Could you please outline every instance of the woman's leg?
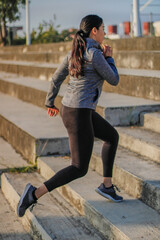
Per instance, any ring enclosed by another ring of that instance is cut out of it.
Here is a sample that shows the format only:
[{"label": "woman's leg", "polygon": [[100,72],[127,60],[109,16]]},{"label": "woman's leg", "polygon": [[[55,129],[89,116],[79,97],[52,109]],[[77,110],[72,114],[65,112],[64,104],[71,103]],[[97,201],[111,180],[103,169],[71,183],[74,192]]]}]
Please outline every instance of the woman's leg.
[{"label": "woman's leg", "polygon": [[116,194],[115,187],[118,189],[115,185],[112,184],[112,179],[111,181],[114,159],[115,157],[118,144],[119,136],[116,130],[104,119],[98,114],[98,113],[94,112],[92,114],[92,118],[93,126],[95,137],[96,137],[104,141],[102,149],[102,153],[103,171],[103,182],[96,190],[98,193],[106,198],[115,202],[119,202],[123,201],[123,197],[120,196]]},{"label": "woman's leg", "polygon": [[[103,182],[106,187],[112,186],[112,180],[111,182],[112,175],[113,165],[118,143],[119,136],[116,130],[104,119],[100,115],[94,111],[83,109],[75,109],[64,107],[62,106],[61,114],[65,125],[68,131],[70,148],[72,161],[72,165],[62,170],[55,174],[52,178],[47,181],[39,188],[35,192],[36,197],[38,198],[45,194],[45,193],[65,184],[75,179],[83,176],[87,173],[89,162],[91,155],[93,144],[93,133],[94,131],[94,136],[104,141],[102,149],[103,175]],[[93,124],[93,129],[91,128]]]},{"label": "woman's leg", "polygon": [[47,181],[39,188],[35,192],[36,197],[38,198],[47,192],[47,190],[50,191],[67,183],[75,179],[79,178],[83,176],[87,173],[93,146],[94,136],[92,124],[92,110],[88,109],[78,109],[70,108],[62,106],[61,114],[64,124],[67,129],[69,136],[69,142],[71,154],[72,161],[72,165],[65,168],[56,173],[54,176]]},{"label": "woman's leg", "polygon": [[94,110],[92,113],[92,118],[94,133],[95,137],[100,139],[104,141],[101,154],[102,155],[103,169],[103,178],[104,176],[103,183],[104,183],[106,187],[110,187],[112,184],[111,180],[112,176],[113,165],[115,157],[118,144],[119,136],[117,132],[113,126],[112,126],[104,119],[97,113]]}]

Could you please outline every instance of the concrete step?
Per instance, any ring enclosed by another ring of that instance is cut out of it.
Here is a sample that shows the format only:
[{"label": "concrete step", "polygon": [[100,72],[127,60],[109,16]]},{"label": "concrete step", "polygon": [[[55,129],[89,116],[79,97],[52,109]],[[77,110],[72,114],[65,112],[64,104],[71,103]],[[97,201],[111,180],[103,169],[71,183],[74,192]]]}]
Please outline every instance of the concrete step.
[{"label": "concrete step", "polygon": [[[20,218],[25,228],[29,230],[33,234],[35,239],[49,240],[54,239],[67,240],[82,240],[80,239],[89,240],[105,240],[104,236],[97,231],[85,218],[84,216],[80,216],[77,211],[61,197],[56,190],[52,193],[47,194],[37,202],[41,205],[37,204],[34,208],[33,211],[27,210],[25,216],[22,218]],[[2,175],[2,190],[5,196],[12,207],[16,211],[17,206],[19,199],[19,195],[21,195],[23,191],[26,184],[30,182],[37,187],[45,181],[38,173],[26,174],[11,174],[7,173]]]},{"label": "concrete step", "polygon": [[160,89],[160,71],[158,70],[152,70],[138,69],[134,69],[118,68],[118,71],[120,76],[120,80],[119,84],[115,87],[108,84],[103,86],[103,91],[113,92],[122,94],[126,95],[139,97],[160,101],[160,93],[159,95]]},{"label": "concrete step", "polygon": [[21,169],[22,171],[26,169],[26,171],[28,167],[32,167],[32,165],[26,162],[19,153],[17,153],[13,147],[1,137],[0,138],[0,175],[4,172],[11,171],[15,171],[17,169]]},{"label": "concrete step", "polygon": [[150,50],[154,51],[156,50],[160,50],[160,38],[158,37],[150,37],[148,38],[142,37],[138,38],[124,38],[112,40],[108,39],[107,39],[103,42],[107,44],[110,46],[112,46],[114,52],[115,51],[138,51],[146,51]]},{"label": "concrete step", "polygon": [[61,63],[66,55],[66,52],[61,52],[55,51],[53,52],[34,52],[20,53],[16,53],[16,54],[13,52],[4,53],[0,53],[0,59],[3,60],[7,60],[22,61],[39,62],[50,62],[58,64]]},{"label": "concrete step", "polygon": [[160,101],[156,101],[138,97],[129,96],[121,94],[115,93],[109,93],[104,91],[103,90],[98,103],[97,112],[99,113],[114,126],[122,126],[135,125],[140,123],[140,113],[146,111],[150,112],[154,111],[158,111],[160,108]]},{"label": "concrete step", "polygon": [[[159,41],[160,43],[160,38],[158,37],[150,37],[148,38],[142,37],[138,38],[124,38],[112,40],[110,39],[106,39],[104,40],[104,44],[107,44],[112,47],[114,51],[121,51],[121,50],[126,51],[137,50],[142,51],[154,50],[152,51],[159,50],[160,50],[160,46]],[[10,46],[2,47],[0,48],[0,52],[19,52],[40,51],[38,52],[45,51],[51,52],[54,51],[67,51],[71,49],[72,45],[72,41],[70,42],[48,43],[46,44],[33,44],[28,46],[24,45],[20,46]]]},{"label": "concrete step", "polygon": [[119,68],[144,69],[156,70],[160,70],[160,63],[159,65],[160,59],[160,51],[141,51],[137,50],[139,51],[118,51],[114,52],[113,56],[115,60],[116,66]]},{"label": "concrete step", "polygon": [[145,113],[141,114],[141,123],[144,127],[145,128],[155,132],[160,133],[160,112],[155,112],[157,113]]},{"label": "concrete step", "polygon": [[[0,239],[6,240],[10,240],[14,239],[19,240],[31,240],[32,238],[28,231],[24,230],[24,229],[21,223],[10,206],[9,206],[7,201],[2,193],[1,188],[1,176],[0,178]],[[4,172],[25,171],[27,171],[27,169],[32,167],[32,165],[27,163],[21,156],[20,154],[16,153],[16,152],[12,147],[12,146],[5,141],[1,136],[0,139],[0,175]]]},{"label": "concrete step", "polygon": [[[124,201],[120,203],[113,203],[105,199],[94,191],[95,188],[98,187],[102,180],[100,176],[94,171],[89,170],[88,174],[85,177],[72,182],[58,189],[59,193],[72,204],[74,205],[81,214],[85,215],[87,219],[109,239],[121,240],[136,239],[146,239],[148,240],[153,239],[158,240],[160,237],[160,216],[157,212],[146,205],[140,201],[134,198],[129,196],[121,190],[121,194],[124,198]],[[38,159],[38,167],[42,176],[43,176],[47,179],[54,175],[57,171],[69,165],[69,161],[66,159],[58,157],[42,157]]]},{"label": "concrete step", "polygon": [[[106,83],[103,87],[103,91],[119,93],[121,94],[139,97],[160,101],[160,86],[159,81],[160,83],[160,71],[156,70],[134,69],[128,69],[120,68],[118,69],[120,76],[120,83],[116,87],[110,85]],[[50,80],[52,76],[58,65],[59,64],[47,63],[27,62],[0,60],[0,71],[3,71],[9,73],[15,73],[24,76],[28,76],[38,78],[42,80]],[[67,81],[70,80],[68,76]]]},{"label": "concrete step", "polygon": [[1,93],[0,96],[0,136],[4,137],[11,145],[27,159],[32,162],[36,160],[37,156],[55,154],[67,154],[69,151],[68,140],[68,136],[66,130],[63,125],[60,117],[52,118],[49,117],[46,110],[43,109],[33,105]]},{"label": "concrete step", "polygon": [[26,46],[27,45],[15,46],[9,46],[1,47],[0,49],[0,53],[18,53],[35,52],[51,52],[51,53],[55,51],[63,52],[67,52],[71,49],[72,43],[73,42],[58,42],[60,43],[56,43],[38,44],[34,44]]},{"label": "concrete step", "polygon": [[5,240],[14,240],[12,239],[21,240],[31,240],[33,239],[27,231],[25,231],[21,223],[18,218],[15,214],[11,207],[9,206],[7,201],[3,195],[1,191],[0,192],[0,204],[1,202],[0,211],[0,239]]},{"label": "concrete step", "polygon": [[19,61],[14,61],[0,60],[0,71],[3,71],[9,73],[13,73],[24,76],[29,76],[33,77],[38,78],[41,80],[49,80],[51,79],[53,74],[57,68],[58,66],[58,64],[50,63],[39,63],[35,62]]},{"label": "concrete step", "polygon": [[[119,68],[126,68],[145,69],[156,70],[160,70],[160,64],[159,66],[160,58],[160,51],[117,51],[113,54],[114,60],[115,58],[116,66]],[[3,60],[26,61],[28,61],[35,62],[33,61],[40,62],[46,62],[61,63],[64,58],[66,54],[66,52],[62,52],[55,50],[57,51],[47,52],[30,52],[22,53],[24,52],[19,53],[11,52],[0,53],[0,59]]]},{"label": "concrete step", "polygon": [[[128,125],[132,124],[132,125],[140,123],[140,113],[146,111],[155,111],[160,110],[160,102],[139,98],[113,93],[102,92],[97,108],[97,111],[112,124],[116,126]],[[46,96],[49,86],[49,81],[40,81],[36,78],[26,77],[19,76],[15,74],[9,74],[1,71],[0,84],[0,91],[23,100],[44,108],[44,104]],[[55,102],[56,106],[60,108],[62,98],[66,89],[66,84],[64,83],[61,87],[58,95]]]},{"label": "concrete step", "polygon": [[150,130],[148,130],[143,127],[121,127],[117,128],[118,131],[120,136],[120,140],[119,143],[121,146],[126,148],[150,159],[155,162],[160,163],[160,137],[159,133],[154,132]]},{"label": "concrete step", "polygon": [[[137,154],[131,151],[119,146],[117,151],[116,156],[115,162],[113,170],[113,180],[115,184],[119,187],[123,189],[130,195],[136,198],[140,199],[146,204],[150,206],[156,210],[160,213],[160,179],[159,175],[160,171],[160,166],[154,162],[144,157],[141,157]],[[101,175],[103,174],[103,169],[101,157],[101,151],[103,143],[100,141],[95,141],[94,146],[92,157],[90,163],[90,168],[97,172]]]}]

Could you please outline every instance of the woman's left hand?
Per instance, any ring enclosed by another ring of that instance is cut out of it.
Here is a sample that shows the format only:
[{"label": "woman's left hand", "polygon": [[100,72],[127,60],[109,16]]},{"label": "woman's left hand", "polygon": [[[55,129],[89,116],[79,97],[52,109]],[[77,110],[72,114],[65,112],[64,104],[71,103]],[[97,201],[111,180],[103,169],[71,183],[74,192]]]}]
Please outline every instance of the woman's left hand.
[{"label": "woman's left hand", "polygon": [[49,117],[56,116],[58,114],[59,110],[59,109],[54,106],[53,108],[48,108],[48,114],[51,116]]},{"label": "woman's left hand", "polygon": [[113,51],[111,47],[107,45],[103,45],[105,44],[101,45],[103,46],[103,53],[105,57],[112,57]]}]

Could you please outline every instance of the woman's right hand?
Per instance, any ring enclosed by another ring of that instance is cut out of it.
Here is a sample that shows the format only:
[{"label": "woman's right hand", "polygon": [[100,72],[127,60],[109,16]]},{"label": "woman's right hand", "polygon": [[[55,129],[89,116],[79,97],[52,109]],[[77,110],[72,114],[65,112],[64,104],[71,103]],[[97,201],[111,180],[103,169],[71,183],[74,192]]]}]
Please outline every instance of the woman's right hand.
[{"label": "woman's right hand", "polygon": [[113,50],[112,49],[110,46],[102,44],[104,45],[102,45],[103,47],[103,51],[104,57],[112,57]]},{"label": "woman's right hand", "polygon": [[48,108],[48,113],[50,117],[57,116],[58,112],[59,114],[59,109],[54,106],[53,108]]}]

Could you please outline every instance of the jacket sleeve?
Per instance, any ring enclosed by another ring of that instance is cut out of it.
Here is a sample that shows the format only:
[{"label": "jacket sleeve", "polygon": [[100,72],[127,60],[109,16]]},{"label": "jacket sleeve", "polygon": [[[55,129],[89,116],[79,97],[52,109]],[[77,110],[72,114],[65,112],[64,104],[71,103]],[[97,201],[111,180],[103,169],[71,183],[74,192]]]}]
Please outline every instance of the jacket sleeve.
[{"label": "jacket sleeve", "polygon": [[61,85],[69,73],[68,66],[69,53],[65,58],[62,63],[57,69],[53,75],[52,80],[51,79],[50,85],[47,96],[46,97],[45,106],[48,107],[52,107],[50,108],[54,107],[54,101],[59,91]]},{"label": "jacket sleeve", "polygon": [[92,62],[93,66],[100,76],[110,84],[116,86],[118,84],[119,80],[119,75],[117,69],[115,65],[114,60],[112,57],[105,58],[101,51],[97,50],[96,50],[93,55],[93,57]]}]

